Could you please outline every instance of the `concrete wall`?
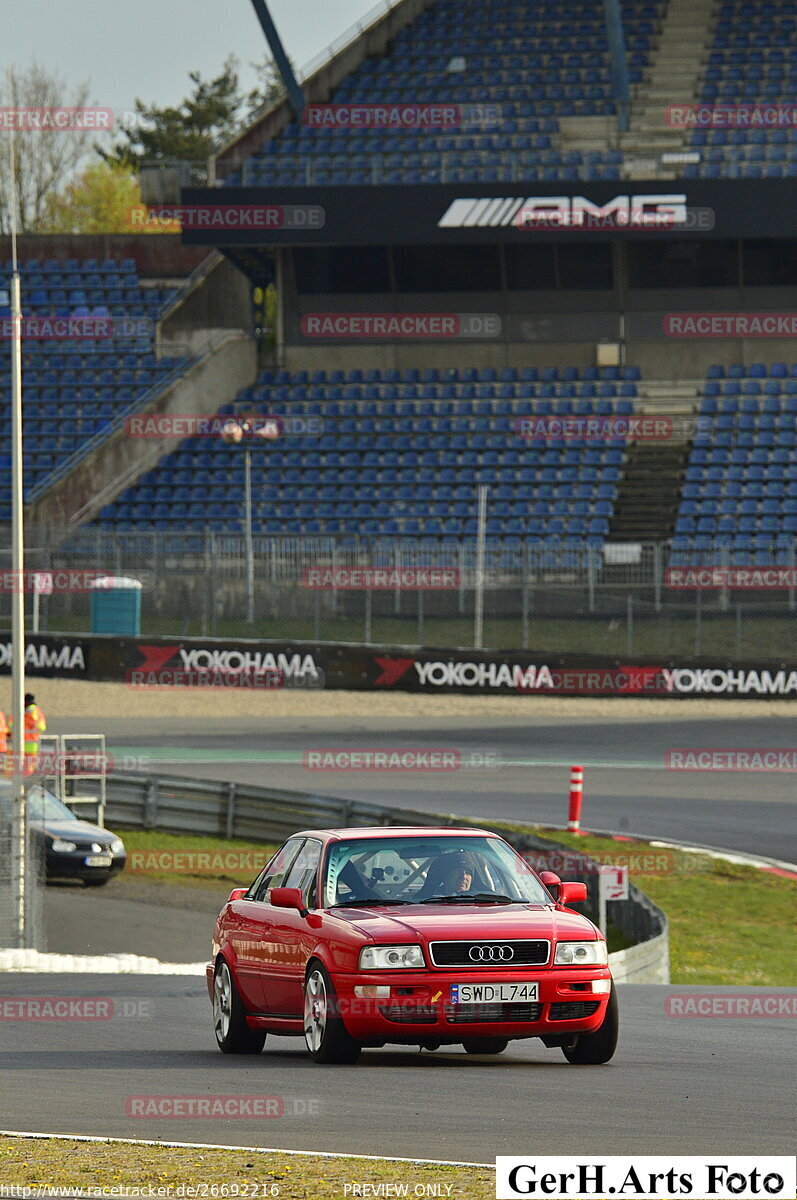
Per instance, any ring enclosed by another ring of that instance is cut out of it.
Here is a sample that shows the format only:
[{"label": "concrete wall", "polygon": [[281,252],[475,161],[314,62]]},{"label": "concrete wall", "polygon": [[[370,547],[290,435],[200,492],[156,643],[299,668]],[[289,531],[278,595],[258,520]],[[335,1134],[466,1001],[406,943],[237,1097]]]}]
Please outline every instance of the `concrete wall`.
[{"label": "concrete wall", "polygon": [[667,930],[657,937],[621,951],[609,954],[610,966],[615,983],[645,983],[670,984],[669,959],[669,939]]},{"label": "concrete wall", "polygon": [[206,270],[190,289],[164,317],[159,326],[157,341],[158,351],[160,355],[178,355],[198,352],[207,341],[212,332],[223,329],[236,329],[251,337],[254,331],[251,298],[251,285],[247,277],[223,256],[214,251],[209,257]]},{"label": "concrete wall", "polygon": [[[41,541],[46,544],[48,534],[93,520],[98,511],[180,445],[180,437],[147,439],[131,438],[125,427],[120,427],[84,458],[66,477],[54,485],[25,515],[29,527],[38,529]],[[224,341],[169,387],[152,403],[135,415],[212,415],[223,405],[231,401],[240,389],[253,383],[257,373],[255,343],[240,332],[229,332]]]}]

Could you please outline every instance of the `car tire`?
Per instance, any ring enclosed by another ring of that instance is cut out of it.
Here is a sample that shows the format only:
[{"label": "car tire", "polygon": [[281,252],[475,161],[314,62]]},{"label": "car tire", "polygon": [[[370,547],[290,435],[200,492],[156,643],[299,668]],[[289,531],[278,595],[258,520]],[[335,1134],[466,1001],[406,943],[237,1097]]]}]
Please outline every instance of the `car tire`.
[{"label": "car tire", "polygon": [[509,1040],[495,1037],[482,1037],[466,1040],[463,1044],[466,1053],[474,1055],[485,1054],[500,1054],[507,1048]]},{"label": "car tire", "polygon": [[214,975],[213,1002],[213,1014],[214,1032],[219,1049],[225,1054],[257,1054],[262,1051],[266,1038],[266,1032],[250,1029],[246,1023],[245,1011],[229,967],[225,959],[219,958]]},{"label": "car tire", "polygon": [[612,984],[610,996],[603,1022],[595,1033],[578,1035],[574,1045],[562,1047],[563,1054],[570,1064],[585,1065],[595,1065],[607,1063],[614,1055],[618,1039],[619,1025],[619,1008],[614,984]]},{"label": "car tire", "polygon": [[304,1034],[308,1051],[315,1062],[323,1064],[353,1065],[359,1057],[362,1047],[347,1031],[339,1012],[336,994],[330,976],[321,963],[316,961],[308,970],[304,991]]}]

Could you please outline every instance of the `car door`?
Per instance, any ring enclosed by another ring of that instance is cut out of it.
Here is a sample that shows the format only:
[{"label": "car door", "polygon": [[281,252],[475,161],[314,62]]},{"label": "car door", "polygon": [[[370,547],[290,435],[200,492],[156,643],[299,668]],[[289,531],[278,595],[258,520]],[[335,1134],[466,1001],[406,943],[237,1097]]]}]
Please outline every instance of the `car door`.
[{"label": "car door", "polygon": [[[303,984],[308,960],[318,933],[297,910],[271,907],[272,928],[269,943],[269,963],[264,979],[268,1012],[284,1017],[301,1017],[303,1010]],[[318,906],[317,891],[322,842],[308,837],[293,862],[282,886],[299,888],[302,892],[306,907],[312,910]]]},{"label": "car door", "polygon": [[251,1012],[266,1012],[266,991],[264,976],[272,956],[271,940],[274,910],[267,900],[270,888],[282,885],[303,844],[303,838],[292,838],[274,855],[245,896],[231,903],[225,923],[225,929],[235,955],[235,976],[245,1008]]}]

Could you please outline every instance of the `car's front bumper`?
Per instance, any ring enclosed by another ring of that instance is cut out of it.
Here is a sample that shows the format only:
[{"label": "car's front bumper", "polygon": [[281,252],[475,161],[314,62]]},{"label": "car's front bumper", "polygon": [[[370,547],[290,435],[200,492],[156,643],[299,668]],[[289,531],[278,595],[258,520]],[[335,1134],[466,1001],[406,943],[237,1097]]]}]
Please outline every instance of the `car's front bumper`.
[{"label": "car's front bumper", "polygon": [[[607,967],[490,972],[372,971],[337,975],[333,977],[340,1014],[350,1035],[360,1041],[415,1041],[426,1039],[456,1042],[479,1036],[510,1038],[544,1037],[593,1032],[602,1024],[608,1002],[612,975]],[[537,1001],[452,1004],[451,987],[455,984],[513,983],[535,981],[539,984]],[[390,997],[365,997],[360,990],[366,985],[390,986]],[[593,991],[594,982],[608,990]]]},{"label": "car's front bumper", "polygon": [[112,878],[124,869],[126,862],[126,854],[114,856],[110,865],[102,866],[86,866],[87,851],[83,850],[78,852],[58,853],[51,852],[46,855],[46,877],[48,881],[89,880],[101,878]]}]

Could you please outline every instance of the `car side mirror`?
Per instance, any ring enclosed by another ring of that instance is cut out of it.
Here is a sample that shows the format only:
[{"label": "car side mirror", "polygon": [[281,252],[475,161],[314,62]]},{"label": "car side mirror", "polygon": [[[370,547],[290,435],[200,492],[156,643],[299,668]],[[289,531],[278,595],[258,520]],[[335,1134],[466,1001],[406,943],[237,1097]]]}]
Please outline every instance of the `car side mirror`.
[{"label": "car side mirror", "polygon": [[303,918],[309,912],[304,903],[304,898],[301,889],[292,887],[274,887],[270,893],[270,903],[275,907],[297,910]]},{"label": "car side mirror", "polygon": [[246,895],[249,890],[245,886],[240,888],[234,888],[231,892],[228,898],[228,903],[240,899]]},{"label": "car side mirror", "polygon": [[587,889],[585,884],[581,882],[565,882],[560,884],[557,897],[558,903],[564,906],[570,904],[584,902],[587,898]]},{"label": "car side mirror", "polygon": [[561,886],[561,881],[559,876],[553,872],[549,871],[542,871],[539,876],[540,880],[552,894],[556,901],[559,897],[559,890]]}]

